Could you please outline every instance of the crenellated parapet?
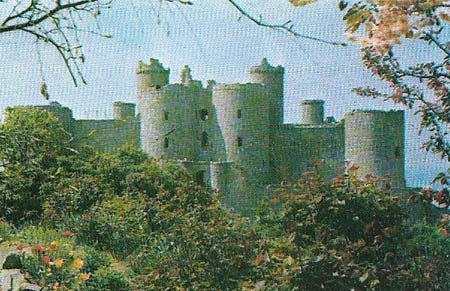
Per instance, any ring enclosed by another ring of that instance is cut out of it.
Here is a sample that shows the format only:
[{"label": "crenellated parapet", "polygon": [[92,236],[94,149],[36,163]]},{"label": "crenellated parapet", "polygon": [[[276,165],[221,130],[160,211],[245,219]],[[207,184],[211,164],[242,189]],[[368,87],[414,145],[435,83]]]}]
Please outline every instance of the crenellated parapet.
[{"label": "crenellated parapet", "polygon": [[137,77],[137,86],[138,92],[144,92],[150,90],[157,90],[165,86],[169,83],[170,69],[164,68],[162,64],[156,59],[151,58],[148,64],[147,64],[139,60],[136,71]]}]

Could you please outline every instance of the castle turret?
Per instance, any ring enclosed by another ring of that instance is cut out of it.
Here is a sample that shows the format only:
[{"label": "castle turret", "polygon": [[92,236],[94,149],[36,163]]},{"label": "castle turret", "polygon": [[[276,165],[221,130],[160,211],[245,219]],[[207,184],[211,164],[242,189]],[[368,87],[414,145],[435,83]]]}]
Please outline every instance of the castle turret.
[{"label": "castle turret", "polygon": [[113,102],[113,119],[118,120],[129,121],[134,119],[135,117],[135,107],[136,107],[134,103],[117,102]]},{"label": "castle turret", "polygon": [[186,86],[189,86],[191,83],[193,79],[192,80],[191,70],[188,65],[187,67],[187,65],[183,67],[181,74],[181,83]]},{"label": "castle turret", "polygon": [[151,58],[148,65],[140,61],[138,64],[136,72],[137,74],[137,87],[138,93],[141,92],[153,89],[159,89],[163,87],[169,83],[169,78],[170,70],[164,68],[160,62],[156,59]]},{"label": "castle turret", "polygon": [[264,87],[259,84],[217,84],[213,90],[213,104],[216,110],[217,122],[224,141],[226,154],[226,160],[235,162],[236,166],[242,168],[241,176],[248,184],[261,184],[267,182],[269,171],[269,139],[270,135],[269,118],[269,106]]},{"label": "castle turret", "polygon": [[279,126],[284,123],[283,119],[284,113],[283,105],[284,87],[284,68],[281,66],[274,67],[269,64],[266,58],[263,58],[261,64],[250,69],[251,82],[263,84],[266,87],[270,104],[270,126]]},{"label": "castle turret", "polygon": [[404,111],[356,111],[345,115],[345,157],[347,161],[359,167],[358,172],[359,177],[363,179],[367,175],[371,175],[377,177],[387,177],[393,188],[397,189],[401,189],[405,187],[404,167]]},{"label": "castle turret", "polygon": [[302,124],[309,125],[319,125],[323,124],[324,118],[324,102],[323,100],[319,100],[315,99],[317,100],[303,100],[301,103],[302,120]]}]

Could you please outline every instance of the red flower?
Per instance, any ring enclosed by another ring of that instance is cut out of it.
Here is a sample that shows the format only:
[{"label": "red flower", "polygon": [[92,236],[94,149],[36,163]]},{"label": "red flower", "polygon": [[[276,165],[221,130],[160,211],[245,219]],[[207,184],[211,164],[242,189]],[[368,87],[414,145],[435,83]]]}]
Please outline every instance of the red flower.
[{"label": "red flower", "polygon": [[34,247],[33,245],[33,250],[34,250],[39,253],[43,253],[44,251],[44,247],[40,245],[35,245]]},{"label": "red flower", "polygon": [[43,258],[43,262],[46,264],[49,264],[51,260],[49,256],[44,256]]},{"label": "red flower", "polygon": [[68,231],[65,231],[61,234],[65,237],[70,237],[74,235],[73,232],[66,230]]}]

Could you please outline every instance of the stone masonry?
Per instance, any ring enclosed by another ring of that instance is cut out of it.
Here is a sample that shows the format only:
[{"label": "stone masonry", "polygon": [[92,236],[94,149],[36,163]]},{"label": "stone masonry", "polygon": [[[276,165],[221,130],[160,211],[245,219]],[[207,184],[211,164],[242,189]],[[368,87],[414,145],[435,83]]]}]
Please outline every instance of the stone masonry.
[{"label": "stone masonry", "polygon": [[148,63],[139,62],[137,68],[137,108],[131,103],[115,102],[113,110],[114,116],[112,120],[75,120],[70,109],[55,103],[40,107],[54,113],[79,142],[92,145],[103,151],[108,151],[127,144],[140,147],[148,154],[158,159],[174,161],[187,169],[199,183],[209,186],[223,195],[223,201],[236,208],[243,208],[270,185],[298,179],[315,162],[322,162],[324,174],[330,178],[342,173],[345,164],[350,162],[359,166],[359,175],[363,177],[369,174],[380,177],[388,177],[393,188],[402,190],[405,186],[404,169],[404,112],[365,110],[349,112],[339,123],[331,117],[324,117],[324,100],[302,100],[301,105],[301,124],[285,124],[283,118],[284,90],[284,67],[272,67],[265,58],[261,64],[250,69],[250,78],[253,83],[241,84],[218,84],[214,81],[208,81],[206,86],[192,78],[190,69],[187,65],[182,70],[180,83],[169,84],[170,71],[154,58]]}]

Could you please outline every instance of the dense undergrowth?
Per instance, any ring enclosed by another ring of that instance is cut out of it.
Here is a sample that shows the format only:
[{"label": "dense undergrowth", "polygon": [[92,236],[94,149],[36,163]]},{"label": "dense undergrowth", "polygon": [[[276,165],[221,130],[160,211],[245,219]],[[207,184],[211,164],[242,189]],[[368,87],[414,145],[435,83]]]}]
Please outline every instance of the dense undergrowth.
[{"label": "dense undergrowth", "polygon": [[429,199],[426,195],[415,196],[415,216],[406,215],[411,206],[391,194],[383,181],[368,177],[366,181],[356,180],[355,167],[348,169],[347,174],[332,181],[325,180],[317,169],[313,169],[297,182],[279,187],[273,198],[262,203],[253,218],[242,217],[221,205],[216,194],[194,183],[188,173],[173,164],[158,162],[137,149],[124,149],[108,154],[97,153],[88,148],[73,147],[71,138],[48,112],[27,107],[20,107],[9,111],[0,129],[0,159],[3,165],[0,174],[0,236],[3,241],[0,247],[17,249],[27,281],[55,290],[284,290],[450,290],[450,279],[446,271],[450,266],[450,241],[448,237],[448,216],[438,217],[428,211]]}]

